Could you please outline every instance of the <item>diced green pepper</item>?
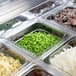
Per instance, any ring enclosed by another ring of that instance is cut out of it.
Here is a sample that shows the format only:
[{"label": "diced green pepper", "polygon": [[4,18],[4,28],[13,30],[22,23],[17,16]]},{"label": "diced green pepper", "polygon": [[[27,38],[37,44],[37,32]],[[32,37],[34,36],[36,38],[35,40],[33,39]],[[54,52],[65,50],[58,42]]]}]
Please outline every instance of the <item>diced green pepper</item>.
[{"label": "diced green pepper", "polygon": [[44,32],[32,32],[26,35],[24,35],[24,37],[20,40],[17,42],[17,44],[24,48],[29,50],[29,51],[34,53],[36,56],[41,56],[39,55],[44,54],[42,53],[46,51],[43,50],[47,50],[46,49],[53,46],[60,41],[61,41],[61,37],[55,36],[57,35],[49,34],[48,34]]}]

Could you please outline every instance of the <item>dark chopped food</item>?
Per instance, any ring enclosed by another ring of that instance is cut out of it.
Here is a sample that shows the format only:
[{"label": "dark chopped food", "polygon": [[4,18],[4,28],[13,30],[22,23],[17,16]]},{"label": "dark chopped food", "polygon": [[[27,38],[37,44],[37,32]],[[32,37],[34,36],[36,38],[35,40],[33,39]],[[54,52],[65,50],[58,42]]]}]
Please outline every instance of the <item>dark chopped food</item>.
[{"label": "dark chopped food", "polygon": [[68,7],[63,10],[59,12],[54,15],[49,16],[47,19],[51,20],[55,20],[56,22],[61,23],[68,26],[75,27],[76,27],[76,8],[70,7]]},{"label": "dark chopped food", "polygon": [[32,9],[31,11],[30,9],[30,12],[35,13],[40,13],[41,11],[42,10],[48,7],[51,7],[54,2],[50,1],[47,2],[37,7]]},{"label": "dark chopped food", "polygon": [[53,76],[49,74],[43,70],[39,69],[35,69],[33,70],[28,74],[25,76]]}]

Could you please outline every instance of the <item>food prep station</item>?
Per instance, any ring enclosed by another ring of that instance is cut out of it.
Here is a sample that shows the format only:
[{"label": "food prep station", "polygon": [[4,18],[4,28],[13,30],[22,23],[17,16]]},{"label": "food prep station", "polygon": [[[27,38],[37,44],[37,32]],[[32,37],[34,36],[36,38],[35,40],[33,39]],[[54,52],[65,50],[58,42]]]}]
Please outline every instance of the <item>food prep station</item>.
[{"label": "food prep station", "polygon": [[[30,0],[32,1],[28,0],[0,0],[0,11],[1,9],[0,16],[0,76],[76,76],[76,53],[76,20],[76,1],[74,0]],[[5,10],[2,10],[3,9]]]}]

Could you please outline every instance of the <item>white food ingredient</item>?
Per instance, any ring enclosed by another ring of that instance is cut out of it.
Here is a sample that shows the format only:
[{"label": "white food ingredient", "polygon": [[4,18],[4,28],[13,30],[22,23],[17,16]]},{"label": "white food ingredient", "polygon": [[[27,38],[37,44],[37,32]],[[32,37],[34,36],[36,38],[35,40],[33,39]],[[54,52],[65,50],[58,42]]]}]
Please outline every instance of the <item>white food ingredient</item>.
[{"label": "white food ingredient", "polygon": [[2,53],[0,53],[0,76],[11,76],[12,73],[18,69],[21,65],[21,64],[18,59],[14,59],[13,57],[7,56],[6,56]]},{"label": "white food ingredient", "polygon": [[71,75],[72,76],[76,76],[76,47],[72,47],[68,48],[67,49],[65,48],[63,49],[63,53],[62,51],[61,53],[54,56],[54,58],[50,58],[50,60],[51,64],[55,66],[63,71],[64,71]]}]

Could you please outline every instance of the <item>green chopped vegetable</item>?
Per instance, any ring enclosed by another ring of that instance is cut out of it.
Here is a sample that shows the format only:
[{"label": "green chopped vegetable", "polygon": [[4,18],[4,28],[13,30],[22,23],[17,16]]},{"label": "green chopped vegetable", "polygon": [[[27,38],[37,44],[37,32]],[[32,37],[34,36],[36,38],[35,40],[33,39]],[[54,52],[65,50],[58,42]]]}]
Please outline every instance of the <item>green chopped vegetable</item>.
[{"label": "green chopped vegetable", "polygon": [[11,28],[12,26],[13,25],[19,21],[17,19],[13,19],[11,20],[10,20],[2,24],[0,24],[0,31],[3,30],[7,30]]},{"label": "green chopped vegetable", "polygon": [[52,34],[48,34],[44,32],[32,32],[26,35],[24,35],[24,37],[16,43],[18,44],[18,45],[24,48],[29,50],[29,51],[34,53],[36,56],[41,56],[39,55],[44,54],[42,53],[46,51],[43,50],[47,50],[46,49],[53,46],[60,41],[61,41],[61,38],[57,36]]}]

